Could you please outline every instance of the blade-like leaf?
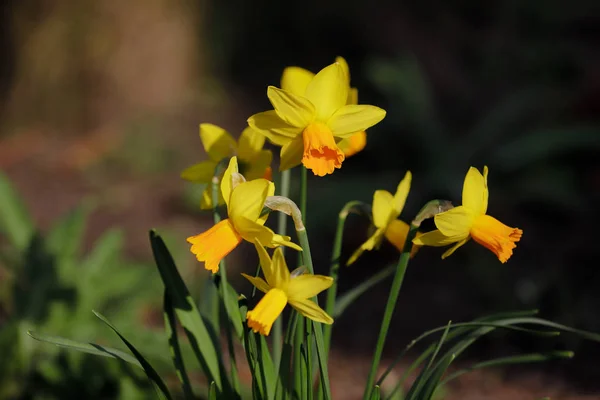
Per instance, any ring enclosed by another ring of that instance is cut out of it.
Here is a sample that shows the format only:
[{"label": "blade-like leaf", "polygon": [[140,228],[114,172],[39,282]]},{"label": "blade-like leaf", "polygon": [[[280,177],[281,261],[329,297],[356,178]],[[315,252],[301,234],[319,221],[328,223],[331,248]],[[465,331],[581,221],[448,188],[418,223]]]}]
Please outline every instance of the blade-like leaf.
[{"label": "blade-like leaf", "polygon": [[178,338],[175,312],[171,303],[170,296],[165,289],[163,305],[165,324],[165,328],[167,333],[169,345],[171,350],[171,354],[176,371],[181,384],[184,395],[186,399],[194,399],[193,391],[185,367]]},{"label": "blade-like leaf", "polygon": [[103,322],[114,331],[133,354],[139,362],[144,370],[148,378],[153,384],[156,392],[159,398],[164,399],[171,400],[172,398],[167,387],[156,371],[151,365],[133,345],[123,336],[120,333],[104,316],[97,312],[93,311],[94,314]]},{"label": "blade-like leaf", "polygon": [[214,381],[212,381],[209,388],[209,394],[208,399],[211,400],[217,400],[217,393],[216,386]]},{"label": "blade-like leaf", "polygon": [[214,340],[196,307],[195,303],[183,281],[167,248],[162,239],[155,231],[150,231],[150,240],[154,256],[162,281],[170,296],[173,307],[177,316],[187,335],[196,356],[209,380],[214,381],[218,390],[222,393],[226,383],[221,375],[224,370],[219,352],[220,344]]},{"label": "blade-like leaf", "polygon": [[143,367],[137,359],[129,354],[117,349],[112,348],[92,343],[80,342],[57,336],[41,334],[33,331],[28,331],[27,334],[32,338],[39,341],[53,344],[64,348],[76,350],[82,352],[100,356],[119,359],[143,369]]},{"label": "blade-like leaf", "polygon": [[470,367],[459,370],[451,374],[442,381],[442,384],[445,384],[452,380],[456,379],[460,376],[477,369],[507,365],[542,362],[551,360],[572,358],[575,354],[570,351],[552,351],[554,352],[542,353],[535,353],[498,358],[474,364]]},{"label": "blade-like leaf", "polygon": [[34,226],[31,218],[25,207],[23,200],[19,197],[14,188],[5,175],[0,172],[0,233],[4,233],[12,245],[20,251],[24,250],[28,245],[31,238],[34,232]]},{"label": "blade-like leaf", "polygon": [[77,253],[80,249],[84,234],[88,215],[91,208],[85,204],[72,210],[65,216],[60,219],[48,234],[46,242],[49,250],[55,257],[60,274],[66,279],[73,278],[77,275],[72,272],[76,266],[76,259]]},{"label": "blade-like leaf", "polygon": [[349,306],[358,298],[367,291],[390,276],[395,272],[396,266],[395,264],[389,266],[375,274],[365,281],[356,286],[339,297],[336,301],[332,317],[335,318],[340,316],[345,310]]}]

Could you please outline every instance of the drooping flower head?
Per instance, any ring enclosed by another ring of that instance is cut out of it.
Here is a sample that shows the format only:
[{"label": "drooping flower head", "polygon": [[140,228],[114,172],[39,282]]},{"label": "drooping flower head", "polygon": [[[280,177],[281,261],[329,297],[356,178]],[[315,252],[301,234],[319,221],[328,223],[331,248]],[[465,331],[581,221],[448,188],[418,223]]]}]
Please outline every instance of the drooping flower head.
[{"label": "drooping flower head", "polygon": [[[310,82],[314,78],[315,74],[305,69],[298,67],[286,67],[283,73],[281,81],[281,89],[288,91],[296,95],[303,96]],[[345,139],[336,140],[338,148],[343,152],[346,158],[351,156],[363,150],[366,145],[366,132],[362,130]],[[346,105],[358,105],[358,90],[350,86],[350,74],[349,67],[346,61],[343,57],[336,57],[336,62],[342,67],[349,89]]]},{"label": "drooping flower head", "polygon": [[253,242],[258,239],[266,246],[271,247],[282,245],[301,251],[299,246],[290,241],[290,237],[276,234],[269,228],[264,225],[269,214],[260,216],[266,199],[274,194],[275,188],[273,183],[265,179],[256,179],[248,182],[238,171],[237,157],[232,157],[221,181],[221,192],[227,207],[228,218],[221,221],[206,231],[198,235],[187,238],[188,243],[192,244],[190,251],[197,256],[198,261],[205,263],[205,268],[215,273],[218,271],[220,261],[236,247],[243,240]]},{"label": "drooping flower head", "polygon": [[[397,219],[404,207],[410,188],[412,176],[409,170],[401,182],[400,182],[394,195],[385,190],[378,190],[374,193],[372,209],[373,219],[373,223],[376,229],[374,233],[354,252],[346,264],[351,265],[361,256],[364,251],[369,251],[379,247],[385,237],[391,243],[400,251],[402,251],[409,231],[409,225],[401,220]],[[416,250],[415,246],[412,253]]]},{"label": "drooping flower head", "polygon": [[463,186],[462,205],[436,215],[434,219],[437,230],[423,234],[412,241],[416,244],[434,246],[445,246],[455,243],[455,245],[445,252],[441,258],[445,258],[450,255],[458,248],[463,245],[471,238],[493,252],[503,264],[512,256],[517,241],[519,242],[523,233],[521,229],[509,227],[489,215],[486,215],[489,195],[487,183],[488,169],[485,165],[482,176],[478,169],[471,167],[466,176]]},{"label": "drooping flower head", "polygon": [[[268,150],[263,150],[265,139],[264,135],[260,134],[248,127],[244,130],[237,141],[224,129],[212,124],[204,123],[200,125],[200,138],[205,151],[208,155],[209,160],[191,166],[182,171],[181,178],[196,183],[208,184],[202,195],[201,209],[213,209],[212,198],[212,187],[211,182],[218,164],[224,159],[237,156],[241,173],[249,180],[261,178],[271,180],[271,169],[272,153]],[[224,200],[219,193],[219,204],[223,204]]]},{"label": "drooping flower head", "polygon": [[253,331],[268,336],[273,324],[288,303],[291,306],[304,316],[314,321],[329,324],[333,324],[333,319],[310,298],[329,288],[333,283],[333,278],[327,276],[308,274],[292,275],[289,271],[281,248],[276,248],[272,260],[259,240],[255,240],[255,244],[260,260],[261,267],[265,279],[242,274],[247,279],[258,289],[266,294],[253,309],[247,312],[248,325]]},{"label": "drooping flower head", "polygon": [[[315,175],[322,176],[332,173],[335,168],[340,168],[345,158],[344,152],[338,147],[337,140],[345,139],[376,124],[385,117],[385,111],[375,106],[347,104],[349,94],[348,73],[340,63],[337,62],[325,68],[309,79],[308,71],[298,73],[294,79],[286,79],[285,82],[298,79],[292,91],[269,86],[267,92],[268,98],[275,109],[250,116],[248,120],[250,126],[267,137],[271,142],[282,147],[280,170],[286,170],[302,163],[308,169],[312,170]],[[285,83],[288,88],[291,83]]]}]

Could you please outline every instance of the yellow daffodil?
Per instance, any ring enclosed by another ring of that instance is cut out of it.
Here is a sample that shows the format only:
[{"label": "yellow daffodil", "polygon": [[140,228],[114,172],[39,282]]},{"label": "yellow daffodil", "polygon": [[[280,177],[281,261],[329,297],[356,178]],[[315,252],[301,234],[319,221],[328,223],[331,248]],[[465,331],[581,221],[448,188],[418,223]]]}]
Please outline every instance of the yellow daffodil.
[{"label": "yellow daffodil", "polygon": [[290,241],[290,237],[276,234],[270,229],[264,225],[269,214],[261,216],[262,211],[266,198],[273,195],[275,190],[273,183],[265,179],[257,179],[246,182],[244,177],[238,173],[237,157],[232,157],[222,179],[220,188],[227,207],[228,218],[221,221],[205,232],[187,239],[191,245],[191,252],[196,255],[198,261],[205,263],[205,268],[215,273],[218,271],[220,261],[228,254],[243,240],[254,242],[257,238],[268,247],[274,247],[282,245],[301,251],[299,246]]},{"label": "yellow daffodil", "polygon": [[289,272],[281,247],[275,250],[272,261],[259,239],[255,243],[265,279],[242,274],[247,279],[258,289],[266,294],[252,310],[247,312],[248,326],[254,331],[266,336],[269,335],[272,326],[287,304],[296,309],[300,314],[317,322],[332,324],[333,320],[326,312],[310,299],[330,287],[333,283],[333,278],[321,275],[305,274],[294,276]]},{"label": "yellow daffodil", "polygon": [[[340,168],[345,156],[335,140],[345,139],[378,123],[385,117],[386,112],[378,107],[366,105],[348,105],[349,87],[347,74],[342,65],[337,62],[322,70],[309,80],[305,73],[303,79],[307,82],[303,94],[268,86],[267,95],[275,110],[254,114],[248,120],[250,127],[263,134],[273,143],[282,147],[280,170],[286,170],[302,163],[307,169],[311,169],[315,175],[322,176],[332,173],[335,168]],[[305,83],[298,83],[298,88]]]},{"label": "yellow daffodil", "polygon": [[[200,138],[203,146],[210,159],[194,165],[185,169],[181,174],[182,178],[195,183],[209,184],[203,193],[201,204],[201,209],[212,209],[212,187],[211,182],[218,164],[224,159],[234,156],[238,156],[241,173],[250,180],[261,178],[271,180],[271,169],[272,153],[268,150],[263,150],[265,139],[264,135],[260,134],[248,127],[242,133],[237,142],[227,131],[213,124],[203,123],[200,127]],[[224,199],[220,195],[219,204],[223,204]]]},{"label": "yellow daffodil", "polygon": [[[307,88],[312,79],[314,78],[315,74],[305,69],[298,67],[288,67],[284,70],[281,82],[281,89],[285,90],[299,96],[304,96]],[[349,157],[363,150],[366,145],[366,132],[363,130],[354,134],[348,138],[337,141],[338,148],[344,153],[345,157]],[[358,89],[350,87],[350,74],[349,67],[346,61],[343,57],[337,57],[335,61],[342,67],[347,82],[349,87],[348,95],[346,105],[358,105]]]},{"label": "yellow daffodil", "polygon": [[471,167],[466,176],[463,186],[462,205],[436,215],[434,219],[437,230],[426,233],[413,240],[414,244],[434,246],[445,246],[453,243],[457,243],[441,256],[445,258],[450,255],[471,238],[494,253],[503,264],[512,256],[513,250],[523,234],[521,229],[508,227],[496,219],[486,214],[488,205],[488,198],[489,194],[487,184],[488,169],[485,165],[482,176],[478,169]]},{"label": "yellow daffodil", "polygon": [[[383,190],[378,190],[374,193],[372,209],[373,217],[373,221],[376,231],[352,255],[346,264],[349,265],[353,263],[361,256],[364,251],[369,251],[380,246],[384,237],[400,251],[402,251],[409,231],[409,225],[403,221],[397,219],[403,208],[410,189],[412,175],[409,170],[401,182],[400,182],[394,195],[387,191]],[[413,246],[413,252],[417,249]]]}]

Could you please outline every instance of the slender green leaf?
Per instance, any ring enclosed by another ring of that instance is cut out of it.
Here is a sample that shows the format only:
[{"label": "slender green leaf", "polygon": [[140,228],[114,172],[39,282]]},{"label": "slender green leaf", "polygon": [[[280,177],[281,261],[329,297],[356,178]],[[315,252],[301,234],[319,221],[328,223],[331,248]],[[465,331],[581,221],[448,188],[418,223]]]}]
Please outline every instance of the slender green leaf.
[{"label": "slender green leaf", "polygon": [[171,352],[172,359],[186,399],[194,399],[193,391],[186,370],[178,338],[175,312],[171,303],[170,297],[166,289],[163,297],[165,326],[165,327]]},{"label": "slender green leaf", "polygon": [[137,359],[129,354],[117,349],[112,348],[92,343],[80,342],[57,336],[41,334],[33,331],[28,331],[27,334],[32,338],[39,341],[53,344],[61,347],[95,355],[112,358],[119,359],[134,365],[142,369],[144,369]]},{"label": "slender green leaf", "polygon": [[208,399],[211,400],[217,400],[217,392],[216,385],[214,381],[212,381],[209,388],[209,394]]},{"label": "slender green leaf", "polygon": [[13,186],[5,175],[0,172],[0,233],[3,233],[14,247],[21,251],[27,247],[34,232],[34,225],[30,216],[26,209],[23,201],[16,192]]},{"label": "slender green leaf", "polygon": [[428,384],[427,380],[428,372],[436,358],[446,339],[451,326],[451,321],[446,326],[433,352],[427,365],[421,371],[419,375],[413,384],[411,388],[406,397],[407,400],[414,399],[418,398],[419,393],[424,389],[427,393],[428,389],[424,387]]},{"label": "slender green leaf", "polygon": [[[421,396],[415,398],[426,400],[430,400],[440,385],[440,382],[442,377],[451,363],[453,362],[456,357],[455,353],[450,355],[440,362],[440,366],[431,373],[427,381],[423,387],[423,391]],[[406,400],[409,400],[408,396]]]},{"label": "slender green leaf", "polygon": [[93,312],[96,316],[116,333],[133,354],[139,362],[144,370],[148,378],[153,384],[156,392],[159,398],[164,399],[171,400],[172,398],[167,387],[157,372],[135,347],[123,336],[120,333],[104,316],[94,310]]},{"label": "slender green leaf", "polygon": [[221,373],[224,369],[219,351],[220,345],[209,331],[196,307],[195,303],[177,270],[174,262],[162,239],[155,231],[150,231],[150,238],[154,257],[162,280],[170,296],[176,314],[187,335],[196,356],[209,380],[214,381],[219,392],[223,393],[226,383],[222,379]]},{"label": "slender green leaf", "polygon": [[395,272],[395,264],[389,266],[375,274],[365,281],[356,286],[339,297],[336,301],[332,317],[335,318],[339,317],[345,310],[351,304],[358,298],[370,289],[390,276]]},{"label": "slender green leaf", "polygon": [[461,369],[452,373],[441,382],[445,384],[467,373],[477,369],[500,366],[509,365],[530,363],[543,362],[551,360],[572,358],[575,354],[570,351],[554,351],[546,353],[535,353],[498,358],[474,364],[467,368]]},{"label": "slender green leaf", "polygon": [[380,400],[381,398],[381,393],[380,386],[376,385],[375,385],[371,393],[370,398],[372,400]]}]

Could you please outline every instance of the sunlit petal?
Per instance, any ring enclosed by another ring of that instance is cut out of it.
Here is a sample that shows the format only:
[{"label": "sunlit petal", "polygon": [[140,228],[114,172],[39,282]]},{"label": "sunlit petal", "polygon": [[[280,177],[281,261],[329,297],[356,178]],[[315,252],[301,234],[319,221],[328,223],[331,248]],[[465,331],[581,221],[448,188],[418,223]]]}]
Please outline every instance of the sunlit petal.
[{"label": "sunlit petal", "polygon": [[191,182],[198,183],[210,183],[215,172],[217,162],[210,160],[193,165],[187,168],[181,172],[181,178]]},{"label": "sunlit petal", "polygon": [[314,321],[319,322],[326,324],[333,324],[333,319],[326,312],[311,300],[299,300],[298,299],[289,302],[291,306],[297,310],[301,314],[305,317],[309,318]]},{"label": "sunlit petal", "polygon": [[231,193],[228,210],[229,218],[237,229],[237,222],[241,217],[254,221],[258,219],[260,215],[266,198],[274,194],[274,184],[264,179],[256,179],[251,181],[240,183]]},{"label": "sunlit petal", "polygon": [[[470,167],[470,168],[466,175],[463,186],[462,201],[463,206],[473,211],[474,215],[480,215],[485,214],[487,207],[488,191],[486,178],[475,167]],[[487,177],[487,166],[484,170]]]},{"label": "sunlit petal", "polygon": [[301,96],[305,96],[306,89],[313,78],[314,78],[315,74],[303,68],[293,66],[285,68],[281,80],[281,88],[294,94]]},{"label": "sunlit petal", "polygon": [[293,126],[303,128],[312,122],[315,116],[315,106],[306,98],[281,89],[279,89],[273,86],[269,86],[267,92],[268,97],[276,111],[278,116]]},{"label": "sunlit petal", "polygon": [[459,236],[468,234],[475,218],[475,214],[469,209],[463,206],[458,206],[447,211],[436,215],[434,219],[436,227],[446,236]]},{"label": "sunlit petal", "polygon": [[329,288],[333,283],[333,278],[328,276],[307,274],[303,274],[294,278],[289,281],[286,292],[288,296],[289,301],[307,299],[312,297]]},{"label": "sunlit petal", "polygon": [[275,110],[271,110],[252,115],[247,121],[250,127],[264,135],[272,143],[279,146],[283,146],[292,139],[301,134],[304,127],[296,127],[291,125],[287,122],[279,117]]},{"label": "sunlit petal", "polygon": [[199,132],[201,141],[205,150],[211,159],[212,160],[217,162],[224,158],[232,156],[235,152],[236,148],[236,141],[227,131],[213,124],[205,123],[200,124]]},{"label": "sunlit petal", "polygon": [[394,197],[391,193],[385,190],[378,190],[374,193],[372,211],[373,215],[373,219],[374,225],[378,228],[384,228],[387,224],[390,217],[393,211]]},{"label": "sunlit petal", "polygon": [[240,274],[253,284],[256,288],[264,293],[266,293],[271,289],[267,283],[266,281],[259,277],[255,277],[242,273]]},{"label": "sunlit petal", "polygon": [[240,161],[249,161],[253,160],[262,149],[264,145],[265,141],[265,136],[257,131],[250,127],[246,127],[243,131],[238,141],[237,151],[237,155]]},{"label": "sunlit petal", "polygon": [[325,122],[340,108],[345,105],[348,97],[349,86],[346,77],[342,68],[339,63],[335,63],[326,67],[316,74],[307,87],[305,94],[306,98],[314,105],[316,112],[316,117],[320,122]]},{"label": "sunlit petal", "polygon": [[346,138],[351,136],[358,131],[364,131],[380,122],[386,115],[386,111],[378,107],[367,105],[345,105],[337,110],[328,120],[327,124],[331,129],[336,137]]}]

